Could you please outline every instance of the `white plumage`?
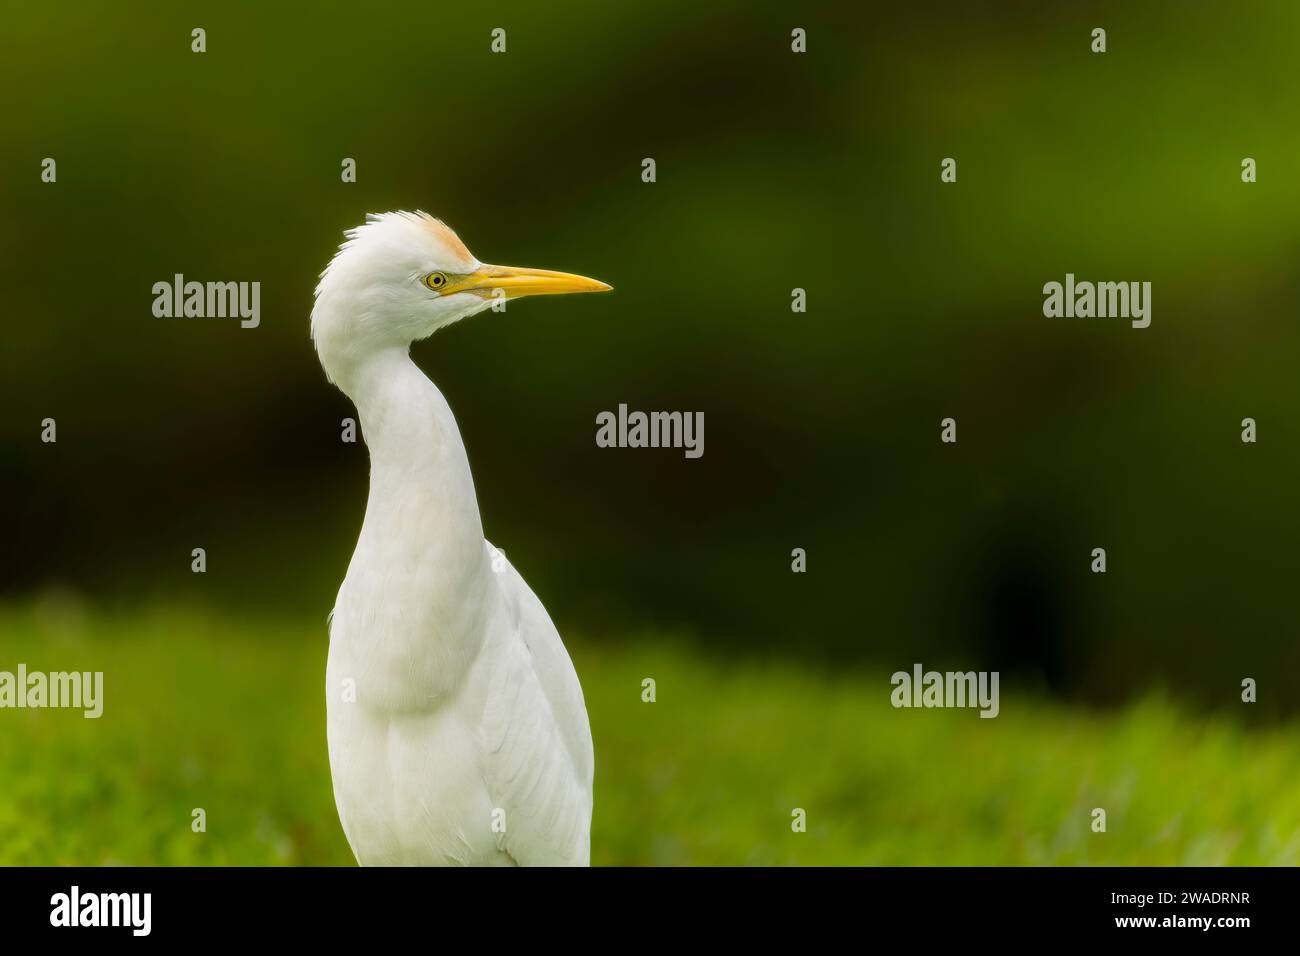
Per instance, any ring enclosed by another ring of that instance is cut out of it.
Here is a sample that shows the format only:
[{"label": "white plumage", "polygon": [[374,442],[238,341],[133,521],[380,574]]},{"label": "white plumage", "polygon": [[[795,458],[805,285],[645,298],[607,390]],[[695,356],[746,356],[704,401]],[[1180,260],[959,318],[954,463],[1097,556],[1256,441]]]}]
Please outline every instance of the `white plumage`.
[{"label": "white plumage", "polygon": [[582,692],[570,658],[542,603],[500,552],[485,542],[467,456],[450,408],[440,392],[409,358],[409,345],[446,325],[516,296],[606,290],[604,283],[562,273],[482,265],[448,227],[423,213],[387,213],[353,230],[321,277],[312,316],[312,335],[325,372],[355,403],[371,461],[370,489],[362,531],[332,614],[327,679],[327,732],[335,796],[342,826],[358,861],[364,865],[588,864],[594,752]]}]

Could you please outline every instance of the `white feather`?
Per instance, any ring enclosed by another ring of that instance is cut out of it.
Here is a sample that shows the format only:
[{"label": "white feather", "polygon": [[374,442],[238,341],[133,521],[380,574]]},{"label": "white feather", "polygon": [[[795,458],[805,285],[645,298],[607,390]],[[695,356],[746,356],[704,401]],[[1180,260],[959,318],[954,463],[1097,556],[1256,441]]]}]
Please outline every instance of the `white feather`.
[{"label": "white feather", "polygon": [[386,214],[353,231],[321,279],[312,319],[313,337],[327,374],[354,400],[371,460],[370,489],[362,531],[332,614],[327,680],[327,732],[335,795],[344,832],[362,865],[496,864],[586,865],[589,860],[594,752],[582,692],[570,658],[543,605],[511,565],[484,540],[468,459],[450,406],[408,356],[409,342],[485,307],[475,296],[433,298],[417,281],[429,271],[476,268],[478,264],[441,223],[418,215]]}]

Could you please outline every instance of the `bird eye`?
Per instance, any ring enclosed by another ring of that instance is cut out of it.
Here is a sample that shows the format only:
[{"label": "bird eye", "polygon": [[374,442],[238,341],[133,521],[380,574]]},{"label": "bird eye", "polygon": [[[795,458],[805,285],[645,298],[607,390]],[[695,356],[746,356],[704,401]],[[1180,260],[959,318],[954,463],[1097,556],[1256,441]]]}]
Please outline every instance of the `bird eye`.
[{"label": "bird eye", "polygon": [[431,289],[436,291],[441,289],[446,286],[448,280],[445,274],[439,272],[435,272],[427,276],[425,280],[426,285]]}]

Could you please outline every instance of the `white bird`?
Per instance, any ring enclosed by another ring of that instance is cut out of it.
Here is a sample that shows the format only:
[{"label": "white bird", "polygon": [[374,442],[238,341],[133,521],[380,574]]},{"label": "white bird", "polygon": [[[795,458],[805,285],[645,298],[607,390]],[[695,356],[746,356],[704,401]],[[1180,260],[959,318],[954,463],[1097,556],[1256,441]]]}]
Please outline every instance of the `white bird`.
[{"label": "white bird", "polygon": [[485,541],[466,451],[447,400],[409,357],[410,344],[505,299],[531,295],[607,291],[605,283],[570,274],[481,264],[447,226],[422,212],[369,215],[365,224],[352,230],[320,277],[311,318],[312,335],[323,369],[356,406],[371,462],[369,496],[360,536],[332,612],[327,673],[327,734],[334,793],[342,827],[360,865],[588,865],[594,753],[582,691],[567,650],[543,605],[501,552]]}]

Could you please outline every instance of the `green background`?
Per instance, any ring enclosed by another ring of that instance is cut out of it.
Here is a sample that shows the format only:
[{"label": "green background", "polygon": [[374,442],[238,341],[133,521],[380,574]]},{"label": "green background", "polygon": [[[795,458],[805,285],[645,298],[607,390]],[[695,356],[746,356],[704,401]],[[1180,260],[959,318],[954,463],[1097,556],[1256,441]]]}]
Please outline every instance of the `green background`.
[{"label": "green background", "polygon": [[[0,668],[106,669],[106,717],[0,711],[0,862],[349,862],[330,799],[323,735],[324,622],[363,517],[365,448],[338,440],[350,404],[325,382],[307,335],[312,288],[345,230],[373,211],[420,207],[447,220],[481,260],[576,271],[614,284],[614,295],[530,302],[459,325],[413,350],[458,415],[487,531],[542,598],[572,649],[590,706],[597,749],[595,863],[1295,862],[1299,853],[1296,726],[1300,430],[1295,394],[1300,129],[1294,79],[1300,6],[1278,3],[977,4],[505,3],[83,5],[7,10],[0,45],[0,282],[8,319],[0,361],[0,462],[7,542],[0,550]],[[1002,717],[888,708],[888,673],[924,666],[1003,671]],[[619,406],[704,412],[705,455],[595,448],[595,414]],[[153,317],[151,286],[179,272],[191,280],[261,281],[261,326]],[[1152,322],[1043,318],[1041,287],[1065,277],[1153,283]],[[188,830],[193,806],[224,807],[201,838]],[[1088,833],[1090,807],[1111,807],[1110,833]],[[809,810],[809,833],[789,833],[793,806]],[[943,417],[958,419],[958,444],[938,442]],[[1239,702],[1243,677],[1260,681],[1258,704]],[[642,677],[659,680],[659,702],[640,703]],[[791,548],[808,549],[808,573],[790,573]],[[1108,573],[1089,573],[1092,548],[1107,548]],[[808,30],[808,54],[789,52],[794,26]],[[1108,53],[1089,52],[1094,26],[1108,29]],[[39,442],[43,418],[58,420],[58,444]],[[792,288],[808,290],[808,313],[790,313]],[[489,52],[492,28],[507,29],[507,54]],[[189,572],[193,547],[207,549],[207,574]],[[1258,444],[1239,441],[1245,416],[1258,420]],[[42,158],[58,160],[58,183],[40,182]],[[1258,160],[1259,182],[1240,182],[1244,156]],[[342,158],[357,159],[358,183],[340,182]],[[207,29],[207,53],[190,52],[193,27]],[[958,182],[938,180],[946,156],[957,158]],[[656,158],[658,182],[641,182],[642,158]]]}]

